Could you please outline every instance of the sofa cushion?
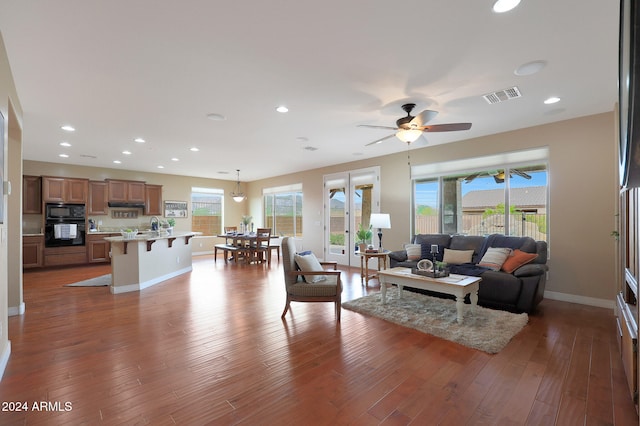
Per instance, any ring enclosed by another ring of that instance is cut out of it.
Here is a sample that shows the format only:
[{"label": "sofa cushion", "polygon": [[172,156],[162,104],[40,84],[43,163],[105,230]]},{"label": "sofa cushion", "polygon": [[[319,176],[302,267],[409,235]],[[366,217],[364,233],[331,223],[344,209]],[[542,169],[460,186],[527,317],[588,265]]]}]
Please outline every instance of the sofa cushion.
[{"label": "sofa cushion", "polygon": [[484,245],[487,237],[480,236],[453,235],[451,239],[450,245],[448,247],[455,250],[473,250],[474,252],[471,262],[474,263],[478,263],[484,250]]},{"label": "sofa cushion", "polygon": [[515,249],[507,258],[503,264],[501,268],[504,272],[513,273],[517,269],[522,266],[534,260],[539,254],[533,253],[527,253],[519,249]]},{"label": "sofa cushion", "polygon": [[447,234],[417,234],[413,242],[421,245],[421,259],[426,259],[433,260],[431,252],[431,245],[438,245],[438,253],[436,256],[436,261],[442,261],[445,247],[448,247],[451,239],[451,236]]},{"label": "sofa cushion", "polygon": [[407,255],[407,260],[409,260],[416,261],[421,259],[421,245],[419,244],[407,244],[406,243],[405,248]]},{"label": "sofa cushion", "polygon": [[505,261],[511,252],[511,248],[493,247],[489,247],[486,251],[482,258],[478,264],[480,266],[488,268],[495,271],[499,271]]},{"label": "sofa cushion", "polygon": [[456,250],[445,248],[444,250],[443,261],[448,264],[457,264],[470,263],[472,259],[473,253],[474,255],[474,250]]}]

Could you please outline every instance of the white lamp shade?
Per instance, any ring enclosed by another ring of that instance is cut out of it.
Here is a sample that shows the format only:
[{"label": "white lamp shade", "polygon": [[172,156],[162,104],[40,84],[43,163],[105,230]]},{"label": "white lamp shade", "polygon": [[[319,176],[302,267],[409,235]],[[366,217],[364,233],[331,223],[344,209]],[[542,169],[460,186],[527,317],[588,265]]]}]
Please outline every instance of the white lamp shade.
[{"label": "white lamp shade", "polygon": [[370,219],[370,224],[372,228],[385,229],[391,229],[390,219],[390,215],[381,213],[372,213]]}]

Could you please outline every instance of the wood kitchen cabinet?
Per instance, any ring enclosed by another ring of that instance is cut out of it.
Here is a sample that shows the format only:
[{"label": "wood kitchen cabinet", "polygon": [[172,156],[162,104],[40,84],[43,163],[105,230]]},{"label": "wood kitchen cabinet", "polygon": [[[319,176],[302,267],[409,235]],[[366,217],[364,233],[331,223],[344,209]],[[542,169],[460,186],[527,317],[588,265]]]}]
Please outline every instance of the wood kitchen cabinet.
[{"label": "wood kitchen cabinet", "polygon": [[110,243],[103,238],[107,237],[112,236],[117,236],[121,234],[100,234],[96,235],[88,234],[86,239],[87,247],[87,261],[90,263],[99,263],[110,262]]},{"label": "wood kitchen cabinet", "polygon": [[88,204],[87,214],[100,215],[104,215],[108,214],[108,187],[106,182],[102,181],[89,181]]},{"label": "wood kitchen cabinet", "polygon": [[44,176],[46,177],[42,177],[42,196],[44,202],[85,204],[87,202],[88,184],[88,179],[53,177]]},{"label": "wood kitchen cabinet", "polygon": [[145,187],[145,215],[154,215],[158,216],[162,215],[162,185],[154,185],[146,184]]},{"label": "wood kitchen cabinet", "polygon": [[26,269],[30,268],[43,267],[43,261],[44,236],[32,236],[23,236],[23,268]]},{"label": "wood kitchen cabinet", "polygon": [[40,176],[23,176],[23,214],[42,214],[42,180]]},{"label": "wood kitchen cabinet", "polygon": [[116,180],[109,179],[107,180],[108,188],[108,202],[140,203],[141,204],[145,203],[145,182],[132,181]]},{"label": "wood kitchen cabinet", "polygon": [[44,266],[53,266],[66,265],[83,264],[87,264],[87,251],[85,246],[81,246],[72,246],[44,248]]}]

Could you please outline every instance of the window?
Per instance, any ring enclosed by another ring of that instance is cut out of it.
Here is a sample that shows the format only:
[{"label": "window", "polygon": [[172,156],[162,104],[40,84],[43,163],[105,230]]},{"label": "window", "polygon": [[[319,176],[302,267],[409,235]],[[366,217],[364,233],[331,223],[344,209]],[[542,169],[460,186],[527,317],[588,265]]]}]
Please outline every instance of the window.
[{"label": "window", "polygon": [[206,236],[218,235],[222,233],[222,226],[223,220],[222,216],[223,208],[224,192],[222,189],[210,188],[203,188],[193,187],[191,193],[192,229],[195,232],[200,232]]},{"label": "window", "polygon": [[[541,161],[489,167],[490,162],[502,159],[496,157],[466,160],[461,160],[459,167],[466,167],[474,163],[485,164],[484,168],[458,171],[452,166],[453,162],[434,165],[417,166],[413,171],[419,170],[425,176],[414,179],[414,233],[440,233],[475,235],[486,235],[496,233],[517,236],[529,236],[537,240],[547,241],[548,211],[548,189],[546,155],[546,149],[529,151],[524,157],[539,157]],[[514,158],[518,158],[523,154],[518,152]],[[442,173],[438,176],[427,176],[435,173]]]},{"label": "window", "polygon": [[274,188],[267,188],[263,190],[264,204],[264,222],[266,226],[272,229],[272,235],[302,237],[302,205],[303,197],[301,184],[297,184]]}]

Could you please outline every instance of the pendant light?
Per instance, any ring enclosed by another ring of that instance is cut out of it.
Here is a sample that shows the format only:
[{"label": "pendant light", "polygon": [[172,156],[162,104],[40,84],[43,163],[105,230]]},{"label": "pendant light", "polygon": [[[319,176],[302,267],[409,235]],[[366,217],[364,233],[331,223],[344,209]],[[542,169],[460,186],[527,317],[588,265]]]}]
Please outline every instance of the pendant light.
[{"label": "pendant light", "polygon": [[240,170],[238,168],[237,171],[237,187],[236,192],[232,192],[231,195],[234,201],[239,203],[243,201],[246,198],[244,194],[240,190],[240,185],[239,174]]}]

